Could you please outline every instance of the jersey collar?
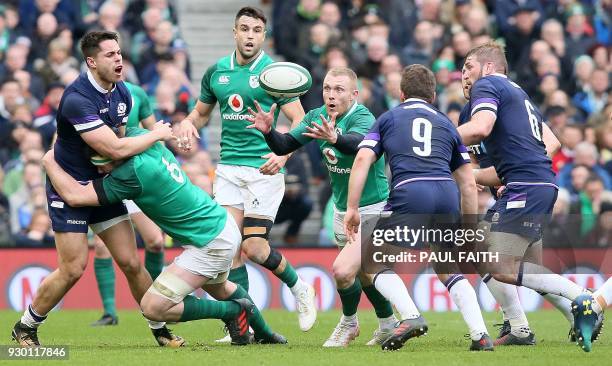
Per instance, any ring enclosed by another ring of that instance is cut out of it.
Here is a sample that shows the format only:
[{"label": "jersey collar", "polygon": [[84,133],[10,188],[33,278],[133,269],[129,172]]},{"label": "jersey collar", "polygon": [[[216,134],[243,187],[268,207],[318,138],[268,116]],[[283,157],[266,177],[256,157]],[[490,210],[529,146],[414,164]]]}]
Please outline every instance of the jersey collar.
[{"label": "jersey collar", "polygon": [[508,78],[506,77],[508,76],[500,73],[494,73],[490,75],[492,76],[496,76],[504,78]]},{"label": "jersey collar", "polygon": [[109,91],[101,87],[95,79],[90,71],[91,70],[87,70],[87,76],[89,81],[95,89],[99,92],[103,94],[106,94],[113,91],[116,87],[116,85],[113,85],[113,88]]},{"label": "jersey collar", "polygon": [[419,102],[422,103],[429,104],[429,103],[422,99],[418,98],[409,98],[405,100],[401,103],[415,102]]},{"label": "jersey collar", "polygon": [[[250,62],[251,66],[249,67],[249,71],[253,71],[258,64],[264,56],[265,53],[262,49],[259,54],[256,58],[256,59]],[[243,65],[239,65],[236,59],[236,50],[234,50],[231,57],[230,64],[230,69],[234,71],[234,68],[235,64],[243,67],[248,65],[250,64]]]}]

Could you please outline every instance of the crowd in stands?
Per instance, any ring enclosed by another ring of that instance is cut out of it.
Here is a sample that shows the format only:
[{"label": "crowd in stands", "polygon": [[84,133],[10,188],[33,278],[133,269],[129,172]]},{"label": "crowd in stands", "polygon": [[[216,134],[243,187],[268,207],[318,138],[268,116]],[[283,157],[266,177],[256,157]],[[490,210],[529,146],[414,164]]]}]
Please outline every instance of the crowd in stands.
[{"label": "crowd in stands", "polygon": [[[437,82],[436,107],[456,121],[465,102],[461,85],[461,70],[465,56],[472,47],[493,39],[505,42],[511,76],[538,105],[563,147],[553,158],[553,168],[557,174],[560,190],[551,225],[551,244],[609,246],[612,242],[612,98],[610,83],[612,68],[612,0],[267,0],[271,7],[269,38],[278,57],[303,65],[312,73],[313,87],[301,98],[305,111],[322,105],[322,83],[327,69],[337,66],[353,67],[359,77],[359,99],[376,117],[400,103],[399,86],[403,67],[417,62],[433,69]],[[89,30],[111,30],[120,33],[125,79],[142,87],[152,103],[157,120],[180,121],[194,104],[201,75],[191,75],[188,48],[178,32],[176,7],[168,0],[4,0],[0,6],[0,196],[0,243],[34,246],[53,245],[53,235],[46,210],[45,179],[39,160],[51,145],[55,129],[55,114],[63,91],[85,68],[78,46],[79,38]],[[289,161],[286,174],[287,192],[279,211],[278,222],[289,221],[283,238],[286,244],[298,243],[301,223],[316,209],[322,213],[323,229],[320,244],[331,244],[331,212],[329,183],[318,147],[312,143]],[[186,172],[204,190],[211,192],[213,160],[206,151],[200,149],[187,153],[176,151]],[[493,197],[485,188],[479,194],[479,205],[482,212],[492,205]],[[309,186],[318,185],[319,197],[309,197]],[[572,236],[566,234],[571,226]]]}]

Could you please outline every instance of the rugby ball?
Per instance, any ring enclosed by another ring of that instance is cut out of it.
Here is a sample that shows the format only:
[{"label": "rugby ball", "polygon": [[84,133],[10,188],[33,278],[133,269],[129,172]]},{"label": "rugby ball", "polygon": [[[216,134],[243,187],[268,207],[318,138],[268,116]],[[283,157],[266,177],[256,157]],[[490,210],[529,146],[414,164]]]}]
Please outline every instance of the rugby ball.
[{"label": "rugby ball", "polygon": [[259,82],[261,87],[269,94],[275,97],[286,98],[300,96],[306,93],[312,85],[312,78],[309,72],[303,67],[297,64],[288,62],[276,62],[265,67],[261,72],[259,76]]}]

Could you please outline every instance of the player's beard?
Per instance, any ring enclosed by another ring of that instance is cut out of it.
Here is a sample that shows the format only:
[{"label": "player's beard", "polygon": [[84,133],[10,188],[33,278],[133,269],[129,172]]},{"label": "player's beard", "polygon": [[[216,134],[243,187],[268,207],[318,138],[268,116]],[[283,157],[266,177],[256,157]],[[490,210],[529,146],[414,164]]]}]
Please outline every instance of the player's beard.
[{"label": "player's beard", "polygon": [[254,46],[252,50],[252,53],[249,55],[246,54],[242,47],[238,47],[238,51],[243,59],[247,61],[247,63],[249,62],[257,56],[261,51],[262,47],[260,46],[257,48]]}]

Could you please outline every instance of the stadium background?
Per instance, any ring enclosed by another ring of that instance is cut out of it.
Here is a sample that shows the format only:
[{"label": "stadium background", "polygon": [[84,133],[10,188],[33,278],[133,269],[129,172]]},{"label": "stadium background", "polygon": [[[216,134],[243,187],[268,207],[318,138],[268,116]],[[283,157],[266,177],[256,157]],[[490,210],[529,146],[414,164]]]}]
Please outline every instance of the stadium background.
[{"label": "stadium background", "polygon": [[[157,119],[180,121],[199,94],[199,80],[208,66],[234,49],[231,28],[236,9],[247,4],[262,7],[270,17],[267,52],[307,67],[313,75],[313,88],[301,99],[306,110],[323,104],[320,93],[322,78],[329,67],[346,65],[355,69],[360,77],[360,99],[376,116],[399,103],[399,73],[404,65],[421,62],[434,70],[438,83],[438,107],[456,119],[464,102],[459,78],[463,57],[471,47],[492,38],[506,42],[512,78],[526,90],[539,105],[563,146],[553,161],[561,188],[551,231],[546,241],[549,253],[570,252],[573,259],[558,268],[582,284],[597,288],[610,271],[601,268],[599,262],[612,242],[612,95],[609,82],[612,69],[610,39],[611,0],[516,1],[438,0],[321,1],[317,0],[253,1],[167,0],[4,0],[0,10],[0,260],[0,307],[18,310],[27,305],[38,283],[56,264],[54,244],[46,211],[40,158],[49,145],[55,129],[55,110],[63,88],[84,69],[77,47],[79,36],[89,29],[110,29],[121,33],[126,78],[144,87],[152,101]],[[312,144],[291,159],[286,177],[288,189],[280,216],[293,223],[275,225],[272,242],[278,245],[304,276],[318,287],[323,310],[339,305],[329,270],[336,252],[330,239],[331,219],[329,182],[317,147]],[[178,156],[189,175],[203,190],[210,192],[220,135],[219,116],[214,113],[197,152]],[[428,274],[405,276],[421,310],[447,310],[455,308],[444,287]],[[292,301],[284,301],[279,281],[268,273],[251,266],[251,292],[261,307],[293,307]],[[91,262],[86,274],[60,306],[67,308],[99,308]],[[118,275],[117,303],[120,308],[134,307],[123,276]],[[527,291],[521,295],[527,311],[549,306]],[[478,198],[482,213],[492,203],[492,196],[485,189]],[[478,290],[482,306],[487,310],[495,309],[488,295]],[[165,259],[169,262],[180,249],[170,249]]]}]

